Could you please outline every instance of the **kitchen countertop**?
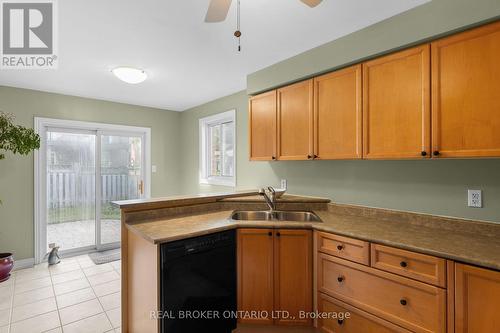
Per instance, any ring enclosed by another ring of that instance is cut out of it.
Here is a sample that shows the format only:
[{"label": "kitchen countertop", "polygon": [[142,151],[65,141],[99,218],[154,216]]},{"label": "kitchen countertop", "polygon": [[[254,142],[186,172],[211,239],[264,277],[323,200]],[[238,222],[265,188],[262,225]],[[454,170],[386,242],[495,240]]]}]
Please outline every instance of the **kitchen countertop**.
[{"label": "kitchen countertop", "polygon": [[202,193],[194,195],[184,195],[165,197],[151,198],[115,201],[112,202],[113,205],[119,208],[123,211],[139,211],[149,209],[157,209],[169,207],[174,207],[186,205],[191,205],[216,202],[224,199],[242,197],[257,196],[259,190],[243,190],[241,191],[215,193]]},{"label": "kitchen countertop", "polygon": [[348,214],[349,210],[337,209],[334,205],[325,210],[319,210],[315,211],[324,222],[306,222],[242,221],[234,221],[229,219],[232,210],[226,210],[168,218],[134,224],[126,224],[127,228],[152,243],[157,244],[237,228],[289,228],[310,229],[332,233],[436,256],[493,269],[500,270],[500,224],[457,220],[440,222],[422,222],[421,214],[419,219],[405,218],[405,214],[410,215],[414,213],[390,214],[382,218],[376,214]]},{"label": "kitchen countertop", "polygon": [[[284,193],[281,197],[275,199],[277,203],[328,203],[332,200],[326,198],[298,195],[288,194]],[[232,202],[245,203],[249,202],[252,203],[261,202],[265,202],[263,196],[259,195],[251,195],[249,196],[243,196],[237,197],[233,196],[225,198],[218,200],[221,202]]]}]

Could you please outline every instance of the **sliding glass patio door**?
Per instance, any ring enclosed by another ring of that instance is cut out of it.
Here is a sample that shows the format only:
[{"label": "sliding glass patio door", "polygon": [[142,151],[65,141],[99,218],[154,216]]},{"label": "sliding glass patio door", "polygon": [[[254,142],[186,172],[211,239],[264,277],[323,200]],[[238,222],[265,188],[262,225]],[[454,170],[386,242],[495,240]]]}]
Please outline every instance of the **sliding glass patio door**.
[{"label": "sliding glass patio door", "polygon": [[55,244],[63,250],[72,250],[91,247],[95,246],[96,226],[96,198],[95,194],[96,166],[96,135],[90,132],[80,131],[66,131],[62,129],[51,129],[47,132],[46,157],[46,177],[45,181],[47,185],[46,208],[47,238],[47,249],[50,244]]},{"label": "sliding glass patio door", "polygon": [[112,201],[120,200],[135,199],[143,197],[144,193],[143,162],[143,158],[142,137],[133,135],[104,133],[100,135],[100,168],[99,172],[100,188],[101,193],[98,208],[98,219],[97,248],[100,249],[112,246],[120,241],[120,210],[116,207],[112,205]]},{"label": "sliding glass patio door", "polygon": [[[38,246],[37,258],[39,263],[52,244],[59,246],[62,254],[74,252],[83,252],[96,249],[101,250],[120,247],[120,210],[112,205],[112,201],[143,198],[148,196],[148,182],[149,176],[145,171],[149,146],[146,150],[149,133],[142,130],[128,127],[121,130],[115,125],[116,129],[96,128],[77,122],[70,122],[72,126],[41,126],[38,131],[41,135],[42,144],[36,160],[38,191],[35,192],[35,203],[39,203],[39,215],[34,218],[38,225],[36,235]],[[46,120],[51,123],[57,120]]]}]

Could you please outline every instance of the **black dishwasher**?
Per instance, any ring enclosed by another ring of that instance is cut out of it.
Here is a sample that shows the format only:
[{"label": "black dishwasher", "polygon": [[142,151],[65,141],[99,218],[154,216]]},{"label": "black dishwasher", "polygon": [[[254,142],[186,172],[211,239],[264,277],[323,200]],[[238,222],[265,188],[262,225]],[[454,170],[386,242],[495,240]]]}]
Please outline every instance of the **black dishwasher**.
[{"label": "black dishwasher", "polygon": [[168,243],[161,245],[161,257],[160,308],[162,315],[160,321],[161,333],[193,333],[206,332],[229,333],[236,328],[236,319],[234,315],[236,311],[236,246],[235,231],[232,230]]}]

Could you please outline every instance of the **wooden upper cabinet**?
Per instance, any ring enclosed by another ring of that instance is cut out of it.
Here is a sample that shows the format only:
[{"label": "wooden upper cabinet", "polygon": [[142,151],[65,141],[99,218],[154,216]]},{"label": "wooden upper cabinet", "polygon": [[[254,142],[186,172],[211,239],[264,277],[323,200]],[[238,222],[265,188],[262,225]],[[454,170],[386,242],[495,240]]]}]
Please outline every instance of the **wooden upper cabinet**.
[{"label": "wooden upper cabinet", "polygon": [[312,325],[312,320],[305,318],[300,318],[300,311],[309,312],[313,309],[312,303],[313,291],[312,274],[313,266],[312,243],[312,231],[308,230],[281,230],[276,231],[274,247],[275,273],[275,299],[275,310],[287,311],[292,318],[280,318],[276,319],[276,324],[287,325]]},{"label": "wooden upper cabinet", "polygon": [[313,80],[311,79],[281,88],[277,90],[278,112],[278,138],[277,143],[278,159],[283,160],[306,160],[312,158],[313,152]]},{"label": "wooden upper cabinet", "polygon": [[272,160],[276,159],[276,137],[277,133],[276,124],[277,111],[276,98],[276,91],[272,91],[267,93],[261,94],[250,98],[249,103],[249,126],[250,160],[261,161]]},{"label": "wooden upper cabinet", "polygon": [[471,333],[500,332],[500,272],[493,271],[457,263],[455,268],[455,333]]},{"label": "wooden upper cabinet", "polygon": [[442,39],[432,43],[432,88],[433,100],[432,135],[433,151],[438,152],[438,157],[500,157],[500,26],[500,22],[492,24]]},{"label": "wooden upper cabinet", "polygon": [[[266,311],[270,314],[274,308],[274,279],[273,275],[274,269],[274,262],[273,251],[274,245],[272,229],[238,229],[237,233],[238,283],[238,311]],[[262,318],[240,318],[239,321],[243,323],[250,323],[273,324],[273,317],[266,318],[263,315]]]},{"label": "wooden upper cabinet", "polygon": [[321,76],[314,79],[314,157],[320,159],[358,159],[362,157],[362,125],[361,121],[362,117],[361,111],[362,107],[362,74],[361,65],[357,65]]},{"label": "wooden upper cabinet", "polygon": [[369,61],[363,64],[363,157],[369,159],[398,159],[430,157],[430,46],[427,44]]}]

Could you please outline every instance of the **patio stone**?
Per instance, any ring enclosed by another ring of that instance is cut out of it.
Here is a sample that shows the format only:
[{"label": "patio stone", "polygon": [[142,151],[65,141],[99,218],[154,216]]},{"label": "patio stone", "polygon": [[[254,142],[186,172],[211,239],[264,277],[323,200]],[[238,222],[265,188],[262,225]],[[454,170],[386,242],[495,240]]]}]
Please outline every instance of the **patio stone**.
[{"label": "patio stone", "polygon": [[[87,246],[95,245],[95,220],[86,220],[84,221],[78,221],[53,224],[49,224],[47,227],[47,239],[48,243],[55,243],[59,246],[61,251]],[[102,231],[101,236],[103,244],[108,243],[119,242],[121,237],[120,228],[120,220],[101,220]]]}]

